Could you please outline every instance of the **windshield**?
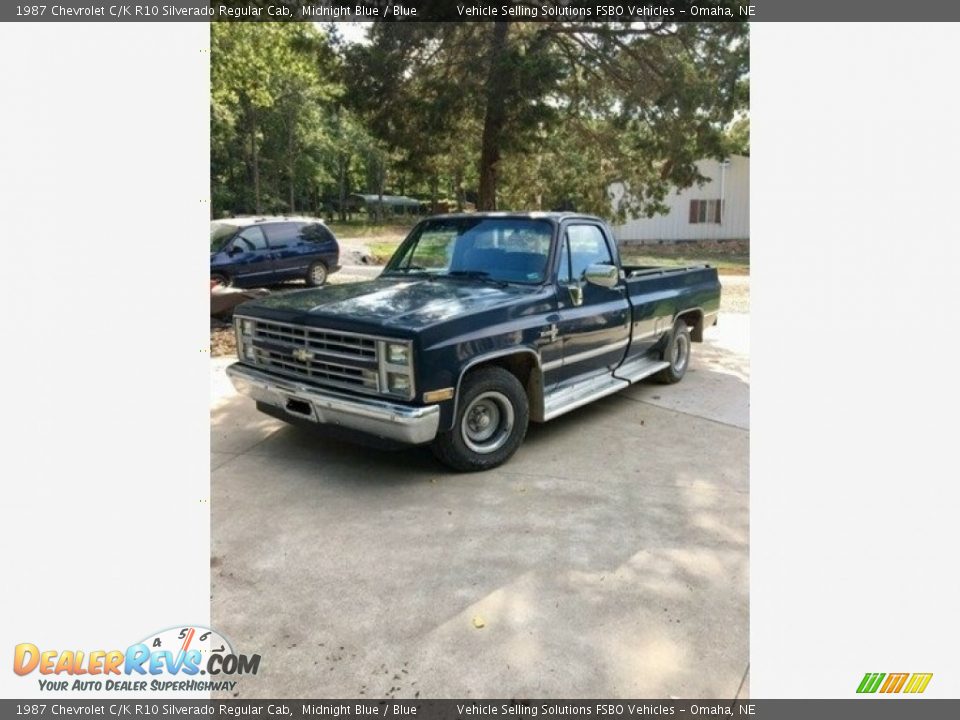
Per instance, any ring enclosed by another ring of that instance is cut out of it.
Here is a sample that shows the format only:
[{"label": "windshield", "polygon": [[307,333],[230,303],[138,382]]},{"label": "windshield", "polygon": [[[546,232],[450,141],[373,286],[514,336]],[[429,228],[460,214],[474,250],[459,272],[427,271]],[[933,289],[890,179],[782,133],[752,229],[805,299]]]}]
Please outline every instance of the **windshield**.
[{"label": "windshield", "polygon": [[210,245],[210,252],[217,252],[221,251],[228,240],[240,229],[236,226],[220,222],[211,222]]},{"label": "windshield", "polygon": [[385,272],[390,274],[423,273],[435,276],[480,278],[504,282],[538,284],[544,281],[552,234],[552,226],[548,221],[520,218],[469,217],[428,220],[421,224],[400,248],[387,265]]}]

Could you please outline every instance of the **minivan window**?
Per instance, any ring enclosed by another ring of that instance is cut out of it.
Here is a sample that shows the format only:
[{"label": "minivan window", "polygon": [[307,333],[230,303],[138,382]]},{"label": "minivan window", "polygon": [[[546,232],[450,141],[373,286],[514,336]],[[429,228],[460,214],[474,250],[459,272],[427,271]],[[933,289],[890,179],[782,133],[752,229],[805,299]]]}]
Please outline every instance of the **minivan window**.
[{"label": "minivan window", "polygon": [[268,225],[265,229],[272,247],[286,247],[303,242],[318,243],[325,242],[332,237],[331,233],[322,225],[318,223],[288,222]]},{"label": "minivan window", "polygon": [[312,223],[303,226],[300,231],[302,241],[316,243],[327,243],[334,240],[332,232],[322,224],[318,223]]},{"label": "minivan window", "polygon": [[267,246],[267,242],[263,232],[260,227],[252,226],[245,229],[237,235],[233,242],[233,246],[246,251],[251,251],[265,249]]},{"label": "minivan window", "polygon": [[210,242],[210,248],[211,252],[220,252],[224,247],[230,238],[236,233],[239,228],[231,224],[219,222],[211,223]]},{"label": "minivan window", "polygon": [[277,223],[266,226],[265,229],[270,241],[271,246],[276,247],[285,247],[290,245],[294,245],[299,241],[300,231],[304,224],[302,223],[286,222],[288,223]]}]

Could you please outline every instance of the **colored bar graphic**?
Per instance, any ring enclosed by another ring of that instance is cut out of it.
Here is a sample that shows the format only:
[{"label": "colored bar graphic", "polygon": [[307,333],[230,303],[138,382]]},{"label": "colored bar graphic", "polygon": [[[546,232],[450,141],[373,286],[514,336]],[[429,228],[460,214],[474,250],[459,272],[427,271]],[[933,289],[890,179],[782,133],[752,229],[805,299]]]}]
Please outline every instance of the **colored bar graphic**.
[{"label": "colored bar graphic", "polygon": [[866,673],[855,691],[860,694],[867,694],[879,692],[883,694],[895,694],[900,692],[914,694],[923,693],[932,679],[933,673],[892,673],[888,675],[881,673]]},{"label": "colored bar graphic", "polygon": [[885,673],[866,673],[857,689],[856,693],[874,693],[876,692],[885,676]]},{"label": "colored bar graphic", "polygon": [[910,675],[909,673],[891,673],[887,678],[880,690],[881,693],[899,693]]},{"label": "colored bar graphic", "polygon": [[906,693],[923,693],[932,678],[933,673],[914,673],[911,677],[904,691]]}]

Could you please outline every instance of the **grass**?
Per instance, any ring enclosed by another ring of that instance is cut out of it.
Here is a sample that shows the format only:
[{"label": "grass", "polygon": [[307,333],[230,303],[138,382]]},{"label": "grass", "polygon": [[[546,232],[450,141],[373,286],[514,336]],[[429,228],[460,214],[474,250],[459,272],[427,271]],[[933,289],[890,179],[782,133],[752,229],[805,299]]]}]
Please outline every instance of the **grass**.
[{"label": "grass", "polygon": [[750,275],[749,243],[740,241],[728,242],[712,242],[680,243],[656,245],[629,246],[621,247],[623,262],[629,265],[682,265],[707,263],[717,268],[720,275]]},{"label": "grass", "polygon": [[409,221],[399,221],[387,223],[380,225],[372,224],[364,220],[355,219],[343,222],[336,220],[327,223],[328,227],[334,232],[338,239],[372,241],[380,239],[398,242],[408,233],[415,223],[416,218],[410,218]]}]

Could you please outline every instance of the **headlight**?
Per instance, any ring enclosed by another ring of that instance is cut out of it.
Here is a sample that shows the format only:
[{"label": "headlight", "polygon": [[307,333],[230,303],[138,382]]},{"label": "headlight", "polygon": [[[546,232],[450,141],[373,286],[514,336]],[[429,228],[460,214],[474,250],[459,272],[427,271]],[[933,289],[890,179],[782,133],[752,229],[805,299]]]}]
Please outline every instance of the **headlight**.
[{"label": "headlight", "polygon": [[388,390],[393,393],[402,394],[408,394],[411,388],[409,376],[390,372],[387,374]]},{"label": "headlight", "polygon": [[414,394],[414,387],[413,368],[414,360],[411,342],[384,340],[379,341],[377,352],[379,363],[379,386],[380,392],[410,400]]},{"label": "headlight", "polygon": [[234,321],[235,331],[239,342],[240,338],[244,336],[252,336],[255,331],[255,321],[245,318],[235,318]]},{"label": "headlight", "polygon": [[409,365],[409,346],[405,344],[401,344],[387,343],[387,362],[394,365],[405,366]]},{"label": "headlight", "polygon": [[253,320],[245,318],[235,318],[234,326],[235,324],[236,341],[239,359],[251,362],[256,362],[256,357],[255,350],[252,343],[257,323]]}]

